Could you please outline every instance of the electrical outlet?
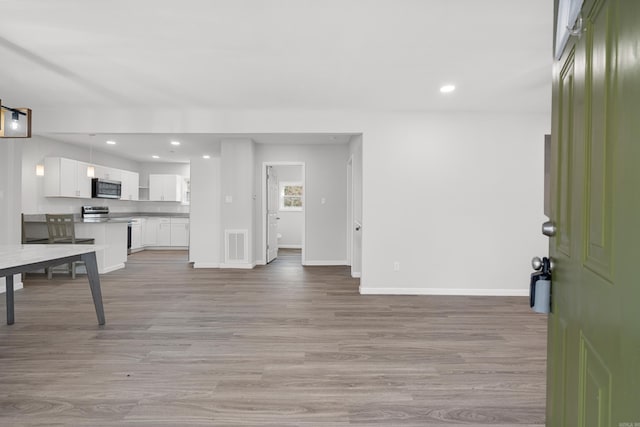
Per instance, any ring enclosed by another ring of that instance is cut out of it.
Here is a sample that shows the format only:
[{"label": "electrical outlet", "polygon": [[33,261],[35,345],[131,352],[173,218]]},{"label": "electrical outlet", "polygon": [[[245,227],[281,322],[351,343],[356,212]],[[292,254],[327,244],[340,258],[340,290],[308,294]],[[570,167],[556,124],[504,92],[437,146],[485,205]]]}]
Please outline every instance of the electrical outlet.
[{"label": "electrical outlet", "polygon": [[394,271],[399,271],[400,269],[400,263],[397,261],[395,261],[393,267]]}]

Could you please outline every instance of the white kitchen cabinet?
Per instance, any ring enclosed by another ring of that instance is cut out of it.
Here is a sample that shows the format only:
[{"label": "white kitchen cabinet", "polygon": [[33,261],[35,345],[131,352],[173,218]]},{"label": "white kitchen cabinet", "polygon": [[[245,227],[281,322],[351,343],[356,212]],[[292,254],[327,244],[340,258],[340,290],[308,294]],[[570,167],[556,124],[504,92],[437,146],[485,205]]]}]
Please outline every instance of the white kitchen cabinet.
[{"label": "white kitchen cabinet", "polygon": [[184,247],[189,246],[189,218],[171,218],[171,247]]},{"label": "white kitchen cabinet", "polygon": [[131,225],[131,252],[140,250],[143,246],[142,241],[142,234],[143,222],[145,222],[145,218],[132,218]]},{"label": "white kitchen cabinet", "polygon": [[[60,197],[91,198],[91,177],[87,177],[87,169],[91,164],[79,161],[60,157],[47,157],[45,160],[45,197]],[[94,177],[102,179],[121,182],[121,200],[139,200],[139,173],[97,165],[93,165],[94,169]]]},{"label": "white kitchen cabinet", "polygon": [[120,171],[121,185],[121,200],[139,200],[139,173],[122,170]]},{"label": "white kitchen cabinet", "polygon": [[88,163],[80,162],[75,160],[57,157],[47,157],[45,160],[45,197],[52,197],[91,198],[91,178],[87,176]]},{"label": "white kitchen cabinet", "polygon": [[183,179],[182,184],[182,195],[181,200],[183,204],[190,204],[190,177],[184,176],[181,178]]},{"label": "white kitchen cabinet", "polygon": [[158,246],[158,230],[160,222],[160,218],[148,217],[143,225],[143,233],[142,240],[143,246]]},{"label": "white kitchen cabinet", "polygon": [[178,202],[182,200],[182,185],[183,179],[180,175],[158,174],[149,174],[149,201],[169,201]]},{"label": "white kitchen cabinet", "polygon": [[122,173],[127,171],[114,168],[107,167],[98,165],[95,165],[95,177],[106,180],[115,181],[122,181]]},{"label": "white kitchen cabinet", "polygon": [[77,176],[76,184],[77,188],[77,197],[84,198],[92,198],[92,183],[91,178],[87,174],[87,170],[90,165],[86,163],[81,162],[77,162],[76,172]]},{"label": "white kitchen cabinet", "polygon": [[157,246],[171,246],[171,225],[170,218],[159,218],[158,228],[157,235]]},{"label": "white kitchen cabinet", "polygon": [[101,249],[96,251],[96,257],[99,273],[101,274],[124,268],[127,260],[127,222],[88,222],[75,224],[76,235],[85,237],[95,238],[95,245],[101,245]]},{"label": "white kitchen cabinet", "polygon": [[[142,245],[144,247],[189,247],[189,218],[148,217],[141,219]],[[132,231],[132,250],[133,248],[133,229]]]}]

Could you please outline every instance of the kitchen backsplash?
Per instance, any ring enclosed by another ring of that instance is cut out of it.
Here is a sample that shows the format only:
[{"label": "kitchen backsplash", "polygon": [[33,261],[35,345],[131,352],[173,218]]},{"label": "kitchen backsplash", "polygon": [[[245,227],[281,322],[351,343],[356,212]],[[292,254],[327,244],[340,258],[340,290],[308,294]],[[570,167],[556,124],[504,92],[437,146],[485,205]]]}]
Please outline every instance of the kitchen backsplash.
[{"label": "kitchen backsplash", "polygon": [[47,198],[41,197],[35,211],[31,211],[23,210],[25,214],[64,213],[72,213],[77,214],[81,212],[81,207],[85,205],[104,206],[108,206],[111,213],[143,212],[184,213],[189,213],[189,205],[184,205],[177,202],[160,202],[138,201],[126,201],[103,199],[83,199],[61,198]]}]

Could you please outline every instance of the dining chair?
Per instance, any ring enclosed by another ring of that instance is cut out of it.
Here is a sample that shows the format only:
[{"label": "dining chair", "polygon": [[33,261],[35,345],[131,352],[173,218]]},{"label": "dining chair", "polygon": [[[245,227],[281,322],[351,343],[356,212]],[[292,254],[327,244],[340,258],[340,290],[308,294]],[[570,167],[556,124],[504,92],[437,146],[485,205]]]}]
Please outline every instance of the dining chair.
[{"label": "dining chair", "polygon": [[[49,244],[93,244],[96,240],[92,238],[78,238],[75,234],[74,214],[45,214],[49,238],[48,241]],[[80,261],[76,261],[67,264],[73,280],[76,278],[76,265],[83,263]],[[47,272],[48,279],[52,279],[52,272],[53,268],[49,268]]]}]

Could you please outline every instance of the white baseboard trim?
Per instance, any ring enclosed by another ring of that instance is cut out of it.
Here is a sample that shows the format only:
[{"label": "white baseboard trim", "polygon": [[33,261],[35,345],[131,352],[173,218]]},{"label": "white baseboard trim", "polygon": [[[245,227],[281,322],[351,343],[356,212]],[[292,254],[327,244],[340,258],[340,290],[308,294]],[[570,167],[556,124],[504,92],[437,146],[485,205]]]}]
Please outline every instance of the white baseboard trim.
[{"label": "white baseboard trim", "polygon": [[110,272],[125,268],[125,264],[123,263],[119,264],[117,264],[112,266],[106,267],[99,273],[102,274],[108,273]]},{"label": "white baseboard trim", "polygon": [[437,295],[460,296],[529,296],[529,289],[474,289],[452,288],[392,288],[364,287],[361,285],[359,289],[361,295]]},{"label": "white baseboard trim", "polygon": [[344,266],[348,265],[346,260],[306,260],[303,264],[303,265],[308,266]]},{"label": "white baseboard trim", "polygon": [[235,263],[237,264],[230,263],[226,264],[222,263],[219,266],[219,268],[224,269],[252,269],[257,265],[254,263]]},{"label": "white baseboard trim", "polygon": [[[19,281],[21,282],[14,282],[14,291],[16,291],[22,289],[23,289],[23,282]],[[4,283],[1,285],[0,286],[0,294],[6,293],[6,287]]]},{"label": "white baseboard trim", "polygon": [[220,264],[218,263],[198,262],[193,262],[193,267],[194,269],[205,268],[220,268]]},{"label": "white baseboard trim", "polygon": [[302,249],[302,245],[289,245],[281,244],[277,246],[279,247],[277,248],[282,249]]},{"label": "white baseboard trim", "polygon": [[352,278],[361,278],[361,272],[352,272],[351,274]]},{"label": "white baseboard trim", "polygon": [[265,260],[259,260],[254,263],[257,265],[266,265],[266,264]]},{"label": "white baseboard trim", "polygon": [[187,250],[190,248],[187,246],[146,246],[141,250]]}]

